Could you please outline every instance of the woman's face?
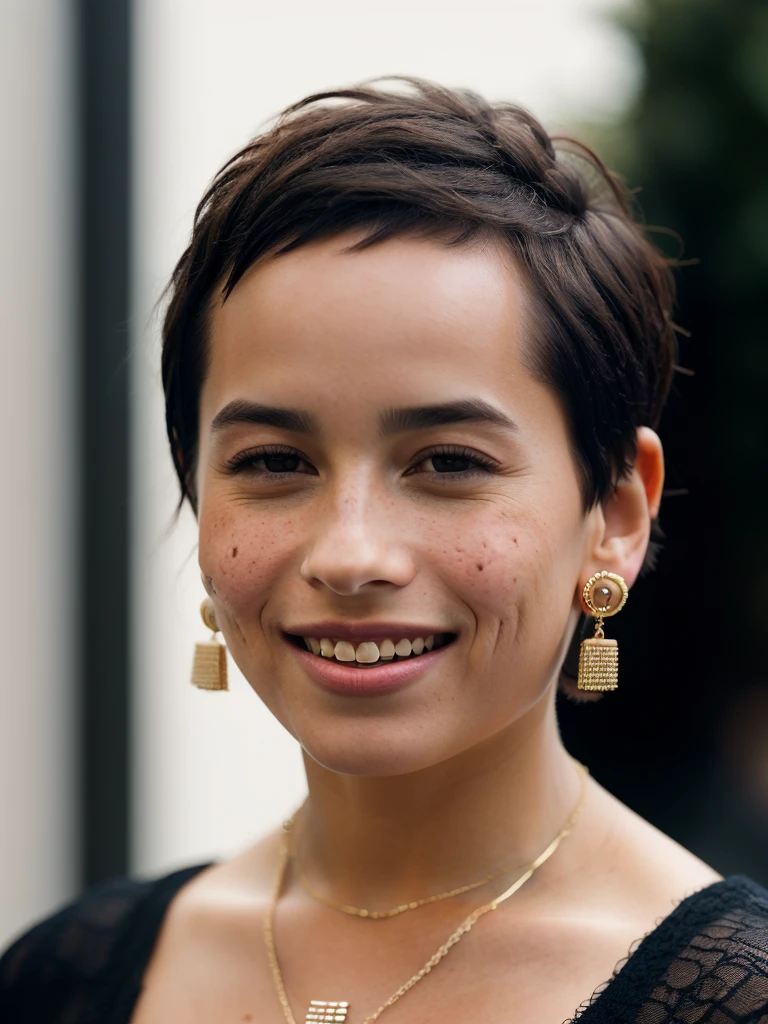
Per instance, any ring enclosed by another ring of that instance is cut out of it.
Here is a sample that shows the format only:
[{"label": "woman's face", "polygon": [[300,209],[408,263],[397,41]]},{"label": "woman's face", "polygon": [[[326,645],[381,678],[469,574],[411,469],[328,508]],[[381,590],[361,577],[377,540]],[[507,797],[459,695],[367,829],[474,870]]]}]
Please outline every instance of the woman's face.
[{"label": "woman's face", "polygon": [[[210,316],[210,369],[202,391],[199,468],[200,565],[230,652],[253,689],[314,759],[337,772],[372,775],[400,774],[433,765],[488,740],[539,707],[559,668],[602,521],[600,507],[585,515],[564,413],[554,393],[527,370],[525,352],[534,342],[526,322],[526,290],[508,255],[495,245],[449,248],[434,239],[395,238],[350,255],[339,251],[360,235],[354,233],[310,244],[254,266]],[[393,645],[433,637],[433,650],[391,657]]]}]

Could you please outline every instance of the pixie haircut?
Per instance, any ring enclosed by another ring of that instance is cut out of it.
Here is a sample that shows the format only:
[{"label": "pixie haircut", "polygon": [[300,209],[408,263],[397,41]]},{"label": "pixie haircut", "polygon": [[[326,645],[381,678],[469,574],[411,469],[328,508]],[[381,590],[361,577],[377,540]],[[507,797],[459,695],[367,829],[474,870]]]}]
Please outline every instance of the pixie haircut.
[{"label": "pixie haircut", "polygon": [[527,354],[531,372],[560,396],[568,423],[586,511],[609,494],[635,461],[637,426],[657,427],[672,378],[676,347],[671,312],[675,289],[669,262],[651,243],[633,217],[629,193],[587,146],[565,136],[551,137],[528,111],[506,102],[492,103],[470,90],[449,88],[415,77],[386,76],[408,88],[391,92],[366,81],[355,87],[313,94],[290,106],[221,168],[197,207],[190,244],[177,263],[165,292],[169,297],[163,324],[162,376],[166,401],[166,425],[182,495],[197,512],[195,481],[199,423],[199,399],[208,364],[207,321],[214,296],[225,300],[246,271],[265,254],[276,257],[315,239],[363,227],[363,238],[346,251],[357,251],[393,236],[415,234],[458,246],[484,236],[501,240],[525,274],[534,303],[534,333]]}]

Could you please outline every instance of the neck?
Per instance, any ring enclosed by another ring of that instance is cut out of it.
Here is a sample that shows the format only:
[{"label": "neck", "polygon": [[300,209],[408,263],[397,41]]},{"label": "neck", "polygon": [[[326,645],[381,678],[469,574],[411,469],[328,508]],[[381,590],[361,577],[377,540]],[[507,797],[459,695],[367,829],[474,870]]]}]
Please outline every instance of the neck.
[{"label": "neck", "polygon": [[527,865],[542,853],[566,823],[576,804],[581,786],[579,776],[559,737],[551,700],[543,700],[511,727],[481,745],[440,764],[405,776],[373,777],[339,775],[305,757],[310,796],[297,817],[294,840],[297,854],[309,878],[338,901],[378,909],[469,883],[513,865]]}]

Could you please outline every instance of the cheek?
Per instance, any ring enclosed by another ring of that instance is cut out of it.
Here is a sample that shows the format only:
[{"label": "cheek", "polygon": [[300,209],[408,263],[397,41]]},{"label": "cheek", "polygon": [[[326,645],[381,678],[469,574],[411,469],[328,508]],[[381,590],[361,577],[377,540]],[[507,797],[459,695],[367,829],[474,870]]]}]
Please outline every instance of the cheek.
[{"label": "cheek", "polygon": [[505,607],[513,598],[523,569],[519,551],[519,541],[515,531],[503,533],[491,524],[478,524],[470,531],[463,532],[459,538],[451,538],[442,546],[439,555],[444,572],[450,575],[455,588],[474,609]]},{"label": "cheek", "polygon": [[215,594],[236,613],[263,602],[265,592],[271,587],[294,552],[297,533],[296,525],[290,516],[281,516],[277,529],[268,517],[239,513],[238,509],[208,510],[204,508],[200,512],[199,531],[199,564],[204,575],[210,578]]},{"label": "cheek", "polygon": [[513,626],[512,633],[516,635],[523,629],[531,629],[560,617],[565,621],[571,606],[580,558],[578,522],[567,522],[555,515],[545,517],[528,509],[518,508],[513,512],[497,508],[432,531],[430,543],[433,565],[447,586],[471,609],[478,621],[478,628],[496,631],[502,623]]},{"label": "cheek", "polygon": [[530,526],[519,519],[513,520],[501,511],[472,516],[431,531],[430,543],[434,562],[441,567],[443,576],[449,576],[456,588],[482,605],[504,603],[520,590],[520,585],[532,572],[532,563],[538,559],[537,546],[532,541]]}]

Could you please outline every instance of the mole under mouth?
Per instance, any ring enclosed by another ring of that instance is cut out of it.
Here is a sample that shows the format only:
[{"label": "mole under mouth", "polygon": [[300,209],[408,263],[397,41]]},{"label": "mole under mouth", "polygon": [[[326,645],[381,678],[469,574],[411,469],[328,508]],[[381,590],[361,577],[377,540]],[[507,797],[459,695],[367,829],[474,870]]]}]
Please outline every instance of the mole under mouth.
[{"label": "mole under mouth", "polygon": [[413,660],[449,644],[456,639],[457,633],[437,633],[423,638],[377,641],[361,641],[337,640],[333,637],[323,638],[307,637],[286,633],[287,640],[294,646],[323,660],[352,668],[366,669],[408,660]]}]

